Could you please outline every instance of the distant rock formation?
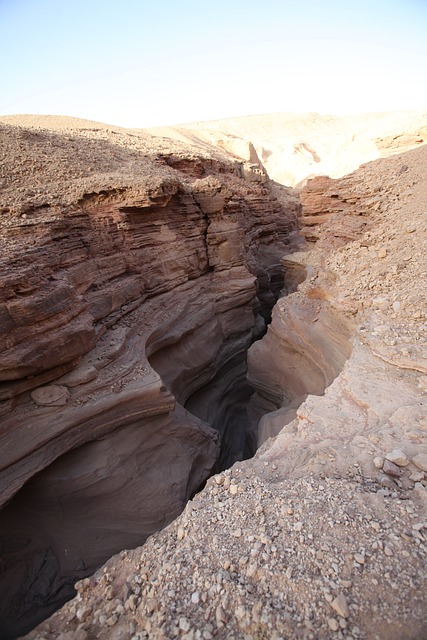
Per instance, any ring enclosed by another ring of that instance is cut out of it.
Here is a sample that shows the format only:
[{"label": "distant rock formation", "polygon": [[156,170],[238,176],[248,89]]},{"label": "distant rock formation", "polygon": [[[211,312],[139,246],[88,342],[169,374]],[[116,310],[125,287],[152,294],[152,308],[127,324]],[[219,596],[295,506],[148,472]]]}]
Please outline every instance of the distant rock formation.
[{"label": "distant rock formation", "polygon": [[275,113],[240,117],[214,121],[191,123],[174,127],[148,129],[149,132],[190,143],[198,143],[226,149],[246,161],[253,161],[254,153],[262,161],[270,177],[282,184],[293,186],[303,185],[306,179],[320,175],[327,175],[332,178],[339,178],[356,169],[361,164],[375,159],[415,148],[427,141],[427,110],[377,113],[344,116],[337,116],[314,113]]}]

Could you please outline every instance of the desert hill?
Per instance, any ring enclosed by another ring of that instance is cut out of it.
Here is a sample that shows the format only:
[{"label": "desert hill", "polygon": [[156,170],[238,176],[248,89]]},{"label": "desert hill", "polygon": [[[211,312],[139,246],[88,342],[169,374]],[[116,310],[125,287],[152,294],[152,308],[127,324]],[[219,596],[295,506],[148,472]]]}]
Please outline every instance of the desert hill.
[{"label": "desert hill", "polygon": [[193,143],[198,140],[223,148],[247,160],[251,160],[249,142],[253,145],[259,158],[266,168],[271,178],[283,184],[294,186],[308,177],[322,174],[337,178],[356,169],[362,163],[415,147],[427,140],[427,111],[408,112],[376,113],[342,117],[308,113],[304,114],[280,113],[186,124],[178,127],[147,129],[151,133]]}]

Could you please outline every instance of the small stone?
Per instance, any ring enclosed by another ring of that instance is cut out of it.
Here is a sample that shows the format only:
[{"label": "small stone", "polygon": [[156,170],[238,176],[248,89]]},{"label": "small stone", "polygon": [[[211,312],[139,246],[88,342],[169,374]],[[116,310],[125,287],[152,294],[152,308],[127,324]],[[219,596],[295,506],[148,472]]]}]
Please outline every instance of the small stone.
[{"label": "small stone", "polygon": [[424,478],[424,472],[420,471],[418,472],[414,472],[409,476],[409,480],[410,480],[414,482],[421,482]]},{"label": "small stone", "polygon": [[75,387],[86,383],[98,376],[98,370],[92,365],[81,365],[72,371],[66,374],[58,379],[58,383],[66,385],[68,387]]},{"label": "small stone", "polygon": [[427,471],[427,453],[420,453],[418,454],[412,458],[412,463],[418,468],[423,471]]},{"label": "small stone", "polygon": [[300,532],[301,531],[303,527],[303,523],[301,522],[297,522],[296,524],[295,522],[294,528],[296,532]]},{"label": "small stone", "polygon": [[191,599],[192,604],[198,604],[200,599],[200,595],[198,591],[197,591],[192,594]]},{"label": "small stone", "polygon": [[355,553],[357,554],[354,554],[354,558],[357,563],[363,565],[365,564],[365,556],[359,553]]},{"label": "small stone", "polygon": [[183,527],[181,526],[179,526],[177,532],[177,537],[181,542],[185,536],[185,531]]},{"label": "small stone", "polygon": [[377,456],[377,457],[374,458],[373,461],[374,466],[378,469],[381,469],[383,465],[383,458]]},{"label": "small stone", "polygon": [[222,485],[224,482],[224,476],[221,474],[219,474],[215,476],[215,481],[217,485]]},{"label": "small stone", "polygon": [[229,493],[232,495],[236,495],[238,492],[238,485],[236,484],[231,484],[230,486]]},{"label": "small stone", "polygon": [[225,614],[225,613],[220,604],[216,608],[215,615],[217,627],[219,628],[223,627],[226,621]]},{"label": "small stone", "polygon": [[238,538],[240,538],[242,535],[242,531],[239,527],[238,529],[236,529],[232,532],[232,536]]},{"label": "small stone", "polygon": [[339,627],[339,625],[338,621],[334,618],[330,617],[332,618],[328,618],[328,624],[329,628],[333,631],[338,631]]},{"label": "small stone", "polygon": [[118,619],[117,615],[115,614],[113,614],[113,615],[108,618],[107,617],[106,624],[111,627],[115,625],[117,623]]},{"label": "small stone", "polygon": [[387,251],[385,247],[381,247],[378,252],[378,258],[385,258],[387,255]]},{"label": "small stone", "polygon": [[385,546],[384,548],[384,552],[386,556],[390,557],[393,556],[393,552],[391,548],[389,546]]},{"label": "small stone", "polygon": [[182,616],[179,620],[179,627],[182,631],[186,632],[189,631],[190,627],[190,625],[187,619],[183,617]]},{"label": "small stone", "polygon": [[70,397],[70,394],[67,387],[58,385],[48,385],[50,386],[40,387],[31,391],[31,397],[36,404],[40,406],[64,406]]},{"label": "small stone", "polygon": [[125,603],[125,609],[133,611],[135,611],[137,607],[138,603],[138,596],[134,594],[131,594]]},{"label": "small stone", "polygon": [[349,618],[350,613],[347,601],[343,593],[341,591],[336,598],[331,602],[331,606],[341,617],[345,618]]},{"label": "small stone", "polygon": [[237,607],[235,611],[236,618],[239,620],[241,620],[245,617],[246,613],[246,612],[245,608],[241,605]]},{"label": "small stone", "polygon": [[401,536],[405,541],[410,542],[412,541],[412,537],[410,533],[404,532],[403,533],[402,531]]},{"label": "small stone", "polygon": [[77,610],[76,615],[77,619],[81,622],[85,622],[89,616],[92,612],[92,609],[89,607],[82,607]]},{"label": "small stone", "polygon": [[[394,482],[391,477],[385,474],[380,474],[376,477],[376,481],[383,487],[385,487],[388,489],[395,489],[396,486]],[[389,495],[389,492],[385,489],[378,492],[381,495]]]},{"label": "small stone", "polygon": [[410,463],[405,453],[400,449],[396,449],[386,454],[385,458],[389,461],[400,467],[406,466]]},{"label": "small stone", "polygon": [[387,474],[392,476],[393,477],[399,477],[402,475],[402,471],[400,467],[395,464],[387,459],[385,459],[384,462],[383,467],[383,471]]}]

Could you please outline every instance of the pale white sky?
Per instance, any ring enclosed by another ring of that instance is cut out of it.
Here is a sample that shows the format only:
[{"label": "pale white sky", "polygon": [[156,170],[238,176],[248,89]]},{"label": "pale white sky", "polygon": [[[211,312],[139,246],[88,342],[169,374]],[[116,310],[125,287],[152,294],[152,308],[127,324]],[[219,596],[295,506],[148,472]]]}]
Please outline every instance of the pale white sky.
[{"label": "pale white sky", "polygon": [[0,114],[29,113],[70,115],[125,126],[141,127],[282,111],[314,111],[337,114],[427,108],[427,0],[322,0],[262,0],[217,0],[212,3],[190,1],[104,0],[0,0],[1,83],[0,88]]}]

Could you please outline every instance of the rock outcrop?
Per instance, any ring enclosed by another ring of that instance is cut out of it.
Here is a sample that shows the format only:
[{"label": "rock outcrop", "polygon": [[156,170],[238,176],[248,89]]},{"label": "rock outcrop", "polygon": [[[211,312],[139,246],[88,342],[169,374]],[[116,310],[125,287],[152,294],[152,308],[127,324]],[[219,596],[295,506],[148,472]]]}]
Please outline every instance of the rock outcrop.
[{"label": "rock outcrop", "polygon": [[[260,313],[273,305],[279,291],[272,275],[282,271],[280,257],[289,249],[290,235],[296,228],[297,200],[284,189],[270,182],[261,166],[243,163],[176,146],[163,154],[152,149],[143,134],[130,142],[128,133],[79,128],[64,136],[53,132],[2,126],[4,185],[1,202],[3,251],[2,261],[0,389],[1,425],[0,518],[3,569],[1,587],[2,628],[8,638],[32,626],[73,594],[73,583],[93,570],[119,549],[135,546],[176,517],[213,470],[248,455],[244,406],[251,392],[246,379],[246,350],[266,325]],[[101,175],[106,166],[116,174]]]}]

